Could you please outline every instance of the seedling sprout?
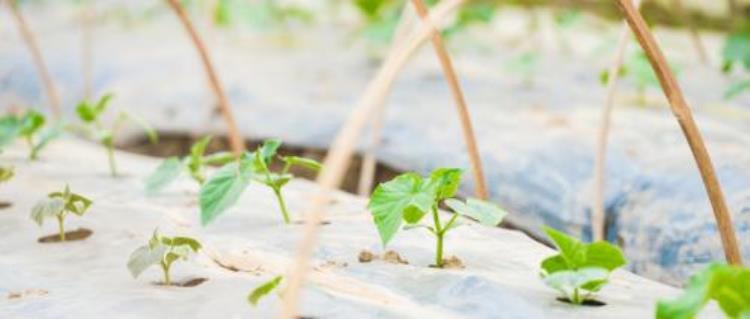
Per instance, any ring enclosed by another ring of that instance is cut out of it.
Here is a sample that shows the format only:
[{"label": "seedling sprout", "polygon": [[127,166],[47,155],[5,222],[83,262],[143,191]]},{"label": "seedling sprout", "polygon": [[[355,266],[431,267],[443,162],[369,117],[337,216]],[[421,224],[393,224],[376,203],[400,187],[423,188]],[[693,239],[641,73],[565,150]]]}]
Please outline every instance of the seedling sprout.
[{"label": "seedling sprout", "polygon": [[209,165],[224,165],[235,160],[234,154],[227,152],[220,152],[209,155],[204,155],[206,148],[212,139],[208,135],[192,145],[190,155],[180,159],[176,157],[171,157],[164,160],[148,178],[146,181],[146,188],[147,192],[152,193],[159,191],[178,178],[182,172],[187,172],[200,186],[205,182],[205,168]]},{"label": "seedling sprout", "polygon": [[83,216],[92,204],[91,200],[81,195],[71,192],[67,184],[62,192],[57,192],[49,193],[47,197],[36,204],[32,209],[30,217],[41,227],[45,219],[55,217],[58,222],[59,237],[60,241],[65,241],[64,221],[69,212],[79,216]]},{"label": "seedling sprout", "polygon": [[136,278],[148,268],[155,265],[159,265],[163,272],[164,284],[168,286],[171,285],[171,281],[170,270],[174,262],[181,259],[185,261],[191,253],[197,253],[202,247],[198,241],[192,238],[179,236],[173,237],[168,237],[160,235],[157,228],[153,233],[152,237],[147,244],[136,249],[130,256],[127,266],[132,276]]},{"label": "seedling sprout", "polygon": [[59,136],[62,131],[59,125],[43,131],[46,121],[45,116],[40,112],[33,110],[28,110],[21,116],[10,114],[0,118],[0,149],[17,138],[22,138],[28,146],[29,150],[29,159],[33,161],[37,159],[40,151],[51,141]]}]

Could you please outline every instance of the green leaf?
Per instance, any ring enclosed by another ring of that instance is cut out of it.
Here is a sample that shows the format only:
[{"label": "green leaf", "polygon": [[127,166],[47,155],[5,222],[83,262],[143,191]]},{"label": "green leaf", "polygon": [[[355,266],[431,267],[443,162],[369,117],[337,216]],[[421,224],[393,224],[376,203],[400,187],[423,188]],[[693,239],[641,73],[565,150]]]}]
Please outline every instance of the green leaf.
[{"label": "green leaf", "polygon": [[250,182],[251,171],[249,165],[245,162],[238,163],[231,163],[226,165],[217,171],[202,187],[200,193],[201,219],[202,224],[206,225],[215,219],[216,217],[235,204]]},{"label": "green leaf", "polygon": [[188,237],[181,236],[177,236],[172,238],[171,243],[172,246],[183,246],[188,247],[194,252],[198,252],[202,247],[202,245],[195,239]]},{"label": "green leaf", "polygon": [[21,127],[21,120],[14,115],[7,115],[0,118],[0,148],[4,147],[13,141],[19,134]]},{"label": "green leaf", "polygon": [[458,189],[460,183],[462,171],[460,169],[452,168],[439,168],[432,172],[428,183],[435,188],[435,197],[440,200],[454,196]]},{"label": "green leaf", "polygon": [[604,268],[610,271],[625,265],[627,262],[620,248],[604,241],[601,241],[586,245],[586,259],[584,263],[581,267],[597,267]]},{"label": "green leaf", "polygon": [[549,227],[544,227],[544,230],[557,247],[561,256],[568,266],[568,269],[573,270],[584,264],[586,256],[586,249],[585,245],[575,238],[563,233]]},{"label": "green leaf", "polygon": [[276,153],[281,144],[281,141],[277,139],[269,139],[264,141],[264,144],[256,151],[259,155],[260,158],[266,166],[269,165],[273,157]]},{"label": "green leaf", "polygon": [[279,286],[283,278],[282,276],[277,276],[272,279],[262,284],[254,289],[248,296],[248,302],[254,306],[256,306],[260,299],[270,293]]},{"label": "green leaf", "polygon": [[224,165],[236,160],[235,154],[228,152],[218,152],[204,157],[202,161],[208,165]]},{"label": "green leaf", "polygon": [[548,258],[543,261],[542,266],[543,270],[548,274],[563,270],[574,270],[593,267],[606,269],[611,271],[626,264],[626,260],[622,252],[619,248],[607,242],[601,241],[590,244],[584,244],[577,239],[549,227],[544,227],[545,231],[559,249],[559,255],[553,256],[558,258],[552,259]]},{"label": "green leaf", "polygon": [[60,124],[56,126],[51,128],[42,133],[39,139],[32,149],[32,153],[37,154],[53,140],[61,136],[63,132],[63,128]]},{"label": "green leaf", "polygon": [[33,110],[29,110],[23,117],[19,131],[19,135],[27,137],[33,136],[37,131],[43,127],[45,123],[45,119],[44,115],[38,112]]},{"label": "green leaf", "polygon": [[145,183],[146,185],[146,191],[149,193],[154,193],[159,191],[172,182],[179,176],[182,170],[182,162],[176,157],[170,157],[163,161],[147,179]]},{"label": "green leaf", "polygon": [[323,166],[318,162],[312,159],[295,156],[286,156],[281,159],[286,163],[291,166],[297,166],[306,168],[318,172]]},{"label": "green leaf", "polygon": [[722,52],[724,63],[727,66],[725,71],[731,70],[732,65],[738,62],[742,64],[746,70],[750,70],[750,34],[746,28],[744,29],[729,35],[726,41]]},{"label": "green leaf", "polygon": [[488,202],[472,198],[469,198],[465,203],[455,199],[447,199],[444,203],[457,213],[472,218],[480,222],[481,224],[489,226],[495,226],[499,225],[507,214],[507,212],[498,206]]},{"label": "green leaf", "polygon": [[97,117],[104,112],[107,108],[110,102],[113,97],[113,94],[109,93],[107,93],[98,100],[96,105],[94,107],[95,114]]},{"label": "green leaf", "polygon": [[81,217],[90,207],[93,202],[89,199],[81,195],[73,193],[70,193],[67,199],[65,209]]},{"label": "green leaf", "polygon": [[409,223],[416,223],[429,211],[436,201],[434,194],[428,183],[425,183],[419,175],[411,173],[407,173],[399,176],[388,182],[380,184],[373,193],[368,204],[368,209],[370,210],[384,246],[390,241],[401,225],[402,219]]},{"label": "green leaf", "polygon": [[86,101],[82,101],[77,105],[76,110],[78,116],[82,121],[86,123],[90,123],[94,122],[97,118],[96,112],[92,106]]},{"label": "green leaf", "polygon": [[[606,269],[593,267],[576,270],[559,271],[545,277],[544,281],[546,285],[558,291],[573,303],[578,305],[588,298],[588,294],[582,295],[581,290],[594,292],[599,289],[603,284],[607,282],[609,273]],[[589,290],[588,287],[596,287],[596,290]]]},{"label": "green leaf", "polygon": [[206,136],[201,139],[191,146],[190,155],[188,164],[191,169],[197,169],[201,165],[203,156],[207,147],[210,142],[212,138],[211,136]]},{"label": "green leaf", "polygon": [[729,100],[750,89],[750,80],[744,80],[736,82],[735,82],[731,84],[729,88],[725,91],[724,96],[725,99]]},{"label": "green leaf", "polygon": [[127,267],[134,278],[136,278],[144,271],[151,266],[159,264],[163,259],[169,248],[164,245],[158,244],[156,245],[147,245],[139,247],[133,252],[131,254],[127,263]]},{"label": "green leaf", "polygon": [[256,174],[253,177],[253,179],[261,183],[274,189],[279,189],[285,185],[294,178],[291,174],[278,174],[269,172],[262,175]]},{"label": "green leaf", "polygon": [[714,274],[721,266],[717,264],[713,264],[703,271],[691,277],[682,295],[675,299],[667,301],[661,300],[657,303],[656,319],[693,319],[710,299],[709,286],[713,278]]},{"label": "green leaf", "polygon": [[45,218],[55,217],[62,214],[65,207],[65,203],[62,199],[58,198],[47,198],[40,201],[33,206],[30,217],[41,227]]},{"label": "green leaf", "polygon": [[11,179],[14,175],[14,168],[11,166],[6,167],[4,166],[0,166],[0,182],[5,182]]}]

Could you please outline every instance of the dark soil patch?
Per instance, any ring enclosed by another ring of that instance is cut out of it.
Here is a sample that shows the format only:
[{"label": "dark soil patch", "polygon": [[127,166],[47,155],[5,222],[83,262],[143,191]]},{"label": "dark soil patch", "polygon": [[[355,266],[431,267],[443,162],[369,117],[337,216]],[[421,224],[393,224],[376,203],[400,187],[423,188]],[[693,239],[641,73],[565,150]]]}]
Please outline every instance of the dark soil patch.
[{"label": "dark soil patch", "polygon": [[8,202],[6,202],[0,201],[0,209],[6,209],[12,206],[12,203]]},{"label": "dark soil patch", "polygon": [[[85,228],[80,228],[73,231],[65,231],[65,242],[74,241],[80,241],[85,239],[89,237],[93,234],[93,231]],[[39,243],[54,243],[61,242],[59,234],[52,234],[46,236],[40,237],[38,240]]]},{"label": "dark soil patch", "polygon": [[[172,287],[176,287],[187,288],[195,287],[209,280],[208,278],[201,277],[197,277],[195,278],[191,278],[181,281],[177,282],[173,282],[168,286]],[[154,285],[165,286],[164,282],[159,282],[157,283],[153,283],[156,284]]]},{"label": "dark soil patch", "polygon": [[465,265],[463,264],[462,260],[455,256],[452,256],[448,258],[443,258],[443,263],[442,267],[437,267],[437,266],[433,264],[432,264],[428,266],[432,268],[451,269],[464,269]]},{"label": "dark soil patch", "polygon": [[[606,305],[606,303],[604,302],[592,299],[587,299],[583,301],[582,306],[599,307]],[[557,300],[564,303],[571,304],[573,303],[567,298],[560,297],[555,300]]]},{"label": "dark soil patch", "polygon": [[[159,143],[153,144],[145,137],[140,138],[128,144],[119,146],[123,150],[146,155],[158,157],[185,156],[189,154],[191,145],[197,141],[203,136],[192,136],[185,134],[163,133],[159,132]],[[278,153],[287,156],[300,156],[322,161],[328,151],[321,149],[302,147],[286,144],[282,144]],[[354,194],[357,190],[362,162],[362,156],[355,155],[345,175],[341,189]],[[378,163],[375,170],[374,187],[379,183],[387,181],[402,173],[384,164]],[[206,154],[229,150],[229,144],[226,137],[215,136],[207,146]],[[316,173],[293,166],[291,173],[298,177],[311,180],[316,179]],[[245,143],[247,150],[253,150],[263,143],[257,140],[250,140]],[[276,160],[271,166],[271,170],[280,170],[284,164]]]}]

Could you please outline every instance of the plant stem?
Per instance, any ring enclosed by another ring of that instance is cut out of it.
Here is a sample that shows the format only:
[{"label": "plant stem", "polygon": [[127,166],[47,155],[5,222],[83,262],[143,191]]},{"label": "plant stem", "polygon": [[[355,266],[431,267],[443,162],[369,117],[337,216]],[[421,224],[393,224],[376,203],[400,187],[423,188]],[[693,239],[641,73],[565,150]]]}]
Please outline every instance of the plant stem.
[{"label": "plant stem", "polygon": [[574,288],[573,294],[573,298],[571,301],[572,303],[577,305],[582,303],[582,302],[578,288]]},{"label": "plant stem", "polygon": [[35,151],[33,141],[31,136],[27,136],[25,139],[30,151],[29,155],[29,159],[33,161],[34,160],[37,158],[37,152]]},{"label": "plant stem", "polygon": [[58,222],[59,236],[60,241],[64,241],[66,240],[64,228],[64,218],[62,215],[58,215],[57,218]]},{"label": "plant stem", "polygon": [[439,268],[443,268],[443,241],[444,231],[442,228],[437,207],[437,205],[433,205],[432,210],[433,217],[435,230],[435,235],[437,240],[436,247],[436,255],[435,266]]},{"label": "plant stem", "polygon": [[166,286],[170,286],[171,284],[171,280],[169,270],[169,266],[162,261],[160,264],[163,271],[164,277],[164,283]]},{"label": "plant stem", "polygon": [[285,202],[281,193],[281,190],[278,188],[273,188],[273,191],[278,202],[284,219],[285,224],[289,224],[290,223],[290,219]]},{"label": "plant stem", "polygon": [[107,152],[108,160],[110,171],[112,177],[116,177],[117,175],[117,170],[114,155],[113,148],[110,146],[105,146]]}]

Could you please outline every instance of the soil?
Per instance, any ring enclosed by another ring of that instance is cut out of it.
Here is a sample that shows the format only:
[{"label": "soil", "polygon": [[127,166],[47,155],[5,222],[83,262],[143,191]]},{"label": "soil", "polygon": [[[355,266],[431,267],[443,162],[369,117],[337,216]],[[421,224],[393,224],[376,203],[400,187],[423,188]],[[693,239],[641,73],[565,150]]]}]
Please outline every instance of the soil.
[{"label": "soil", "polygon": [[48,294],[49,292],[47,290],[41,289],[26,289],[26,290],[14,292],[8,292],[6,298],[9,299],[19,299],[28,297],[39,296],[43,296]]},{"label": "soil", "polygon": [[12,206],[12,203],[8,202],[4,202],[0,201],[0,209],[6,209]]},{"label": "soil", "polygon": [[[159,133],[159,143],[153,144],[145,137],[138,138],[127,144],[117,147],[120,149],[140,154],[165,158],[173,156],[185,156],[189,154],[191,145],[202,137],[182,134]],[[313,148],[299,147],[283,143],[277,153],[292,156],[301,156],[319,161],[323,160],[326,154],[326,150]],[[362,156],[355,155],[341,185],[341,189],[354,194],[357,190],[362,162]],[[376,163],[375,176],[373,183],[373,188],[379,183],[387,181],[403,173],[381,163]],[[206,148],[206,154],[229,150],[229,144],[227,138],[223,136],[215,136]],[[309,170],[293,167],[290,171],[294,176],[314,181],[316,173]],[[264,142],[260,140],[248,140],[245,144],[247,150],[254,150]],[[279,161],[274,161],[270,168],[274,170],[280,170],[284,164]]]},{"label": "soil", "polygon": [[450,269],[463,269],[466,267],[463,263],[459,258],[455,256],[450,256],[452,257],[445,258],[443,259],[443,263],[442,267],[439,267],[434,264],[429,265],[429,267],[433,268]]},{"label": "soil", "polygon": [[[209,280],[210,279],[202,277],[199,277],[195,278],[190,278],[182,281],[176,282],[172,282],[169,287],[179,287],[186,288],[195,287]],[[162,282],[157,282],[159,283],[154,283],[155,285],[164,286],[166,285]]]},{"label": "soil", "polygon": [[[599,307],[606,305],[606,303],[604,302],[592,299],[587,299],[583,301],[582,306]],[[555,300],[566,303],[571,304],[573,303],[567,298],[560,297]]]},{"label": "soil", "polygon": [[361,250],[358,256],[358,261],[361,263],[368,263],[372,261],[377,258],[377,255],[376,255],[371,252],[367,250]]},{"label": "soil", "polygon": [[[65,231],[65,242],[72,241],[79,241],[84,240],[92,235],[94,231],[84,228],[80,228],[73,231]],[[38,240],[39,243],[56,243],[61,241],[58,233],[40,237]]]},{"label": "soil", "polygon": [[409,264],[408,260],[405,259],[400,256],[397,252],[392,250],[388,250],[383,254],[382,259],[386,262],[394,264]]}]

